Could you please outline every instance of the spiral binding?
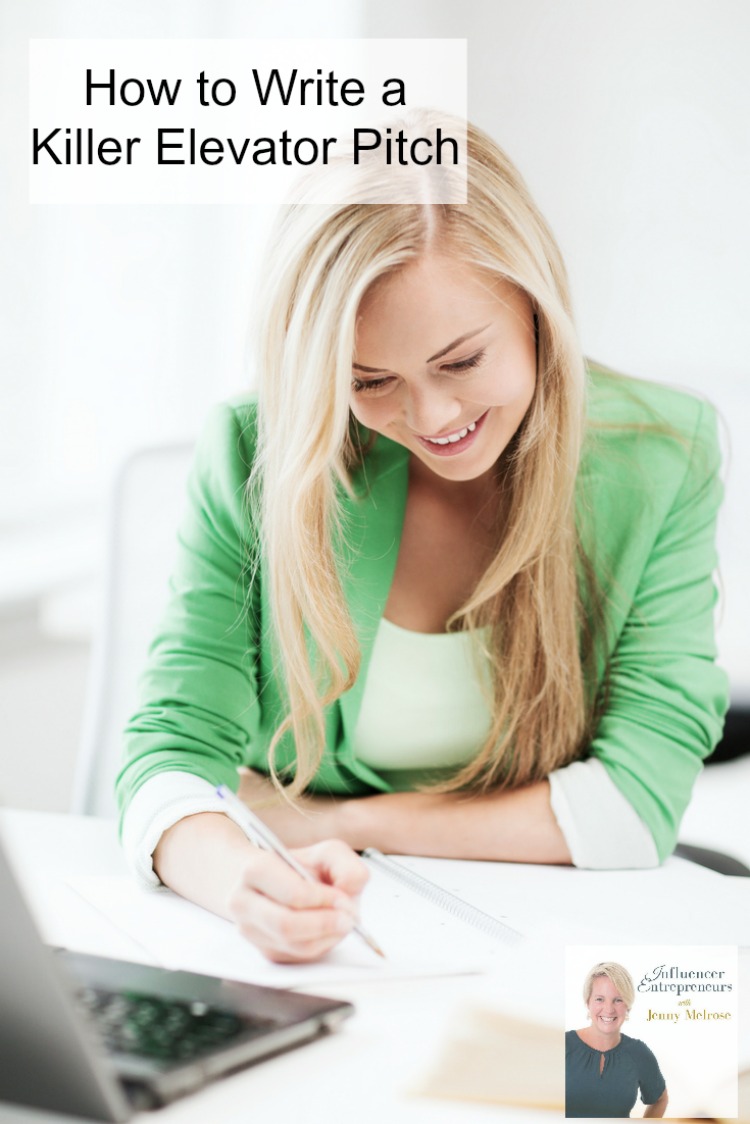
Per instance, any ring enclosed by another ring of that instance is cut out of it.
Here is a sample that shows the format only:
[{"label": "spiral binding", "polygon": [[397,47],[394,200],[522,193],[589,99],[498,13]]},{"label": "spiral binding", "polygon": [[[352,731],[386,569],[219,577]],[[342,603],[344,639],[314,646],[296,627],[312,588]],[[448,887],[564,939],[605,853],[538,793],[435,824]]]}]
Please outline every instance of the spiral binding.
[{"label": "spiral binding", "polygon": [[492,916],[473,906],[454,894],[402,865],[374,848],[368,848],[362,852],[362,857],[389,876],[427,900],[471,926],[505,944],[516,944],[523,940],[522,934]]}]

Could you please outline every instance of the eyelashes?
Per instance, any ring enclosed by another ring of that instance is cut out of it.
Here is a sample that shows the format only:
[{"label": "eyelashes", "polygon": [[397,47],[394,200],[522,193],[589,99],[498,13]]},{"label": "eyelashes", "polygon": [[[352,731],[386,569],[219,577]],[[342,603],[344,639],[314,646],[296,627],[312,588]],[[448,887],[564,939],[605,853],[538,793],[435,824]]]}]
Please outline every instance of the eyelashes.
[{"label": "eyelashes", "polygon": [[353,376],[352,381],[352,388],[357,393],[366,393],[370,391],[376,390],[386,385],[390,381],[390,377],[377,378],[365,381]]},{"label": "eyelashes", "polygon": [[485,356],[485,351],[484,349],[463,360],[451,364],[443,365],[440,370],[458,372],[475,368],[481,364]]},{"label": "eyelashes", "polygon": [[[454,363],[445,364],[440,367],[440,371],[451,374],[459,374],[479,367],[485,358],[486,350],[482,349],[473,355]],[[362,380],[353,375],[352,380],[352,388],[355,393],[366,394],[384,388],[392,381],[392,376],[386,376],[368,380]]]}]

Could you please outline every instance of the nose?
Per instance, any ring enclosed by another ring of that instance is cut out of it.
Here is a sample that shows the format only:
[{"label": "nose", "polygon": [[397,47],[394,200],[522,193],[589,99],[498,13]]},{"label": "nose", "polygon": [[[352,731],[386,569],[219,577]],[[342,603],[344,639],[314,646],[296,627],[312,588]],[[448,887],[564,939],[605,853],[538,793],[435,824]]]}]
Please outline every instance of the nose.
[{"label": "nose", "polygon": [[412,432],[421,436],[434,436],[451,430],[461,420],[462,404],[447,390],[429,384],[429,386],[412,386],[405,391],[406,396],[404,408],[405,421]]}]

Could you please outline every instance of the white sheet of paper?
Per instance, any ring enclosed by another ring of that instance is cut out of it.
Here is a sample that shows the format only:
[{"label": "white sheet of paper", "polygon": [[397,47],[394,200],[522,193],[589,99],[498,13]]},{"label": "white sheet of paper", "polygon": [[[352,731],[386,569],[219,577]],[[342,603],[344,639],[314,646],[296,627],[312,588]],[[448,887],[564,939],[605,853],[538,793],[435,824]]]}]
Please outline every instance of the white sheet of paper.
[{"label": "white sheet of paper", "polygon": [[[319,964],[300,966],[273,966],[234,930],[232,925],[165,890],[142,890],[127,877],[90,877],[71,880],[69,885],[119,929],[145,948],[157,964],[275,986],[291,987],[432,975],[455,975],[501,968],[511,954],[508,949],[422,899],[373,869],[362,903],[362,922],[388,954],[383,962],[356,936],[348,937]],[[611,940],[640,942],[646,923],[654,941],[681,941],[688,908],[693,939],[707,944],[727,941],[750,946],[750,879],[727,878],[679,859],[670,858],[664,866],[649,872],[626,871],[584,872],[566,868],[399,857],[399,862],[523,933],[528,941],[559,939],[563,943],[588,943]],[[592,904],[606,900],[606,910]]]},{"label": "white sheet of paper", "polygon": [[402,856],[399,862],[522,932],[529,941],[566,944],[619,943],[642,944],[646,934],[650,942],[683,944],[687,925],[692,943],[750,945],[750,878],[728,877],[680,858],[670,857],[662,866],[649,870],[582,871],[571,867],[476,862]]},{"label": "white sheet of paper", "polygon": [[355,933],[349,936],[321,961],[310,965],[276,965],[267,961],[230,923],[164,889],[144,890],[127,877],[80,877],[70,880],[68,885],[118,927],[150,951],[156,963],[165,968],[187,970],[271,986],[290,987],[402,977],[457,975],[494,969],[508,954],[507,948],[402,887],[374,869],[362,898],[361,921],[386,953],[386,960],[377,957]]}]

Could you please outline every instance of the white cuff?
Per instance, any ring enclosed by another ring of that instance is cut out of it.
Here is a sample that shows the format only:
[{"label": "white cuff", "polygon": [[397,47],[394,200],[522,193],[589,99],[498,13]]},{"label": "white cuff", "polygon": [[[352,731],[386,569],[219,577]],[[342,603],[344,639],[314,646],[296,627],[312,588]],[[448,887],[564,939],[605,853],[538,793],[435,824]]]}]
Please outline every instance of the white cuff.
[{"label": "white cuff", "polygon": [[153,887],[161,884],[153,866],[152,856],[162,834],[179,820],[187,816],[204,812],[219,812],[232,817],[231,809],[217,794],[213,784],[193,774],[179,771],[160,772],[148,779],[136,792],[124,815],[122,833],[122,844],[126,860],[133,875],[141,885]]},{"label": "white cuff", "polygon": [[660,860],[650,831],[612,780],[604,765],[596,757],[583,761],[575,762],[549,774],[551,807],[567,843],[575,866],[592,869],[638,869],[658,866]]}]

